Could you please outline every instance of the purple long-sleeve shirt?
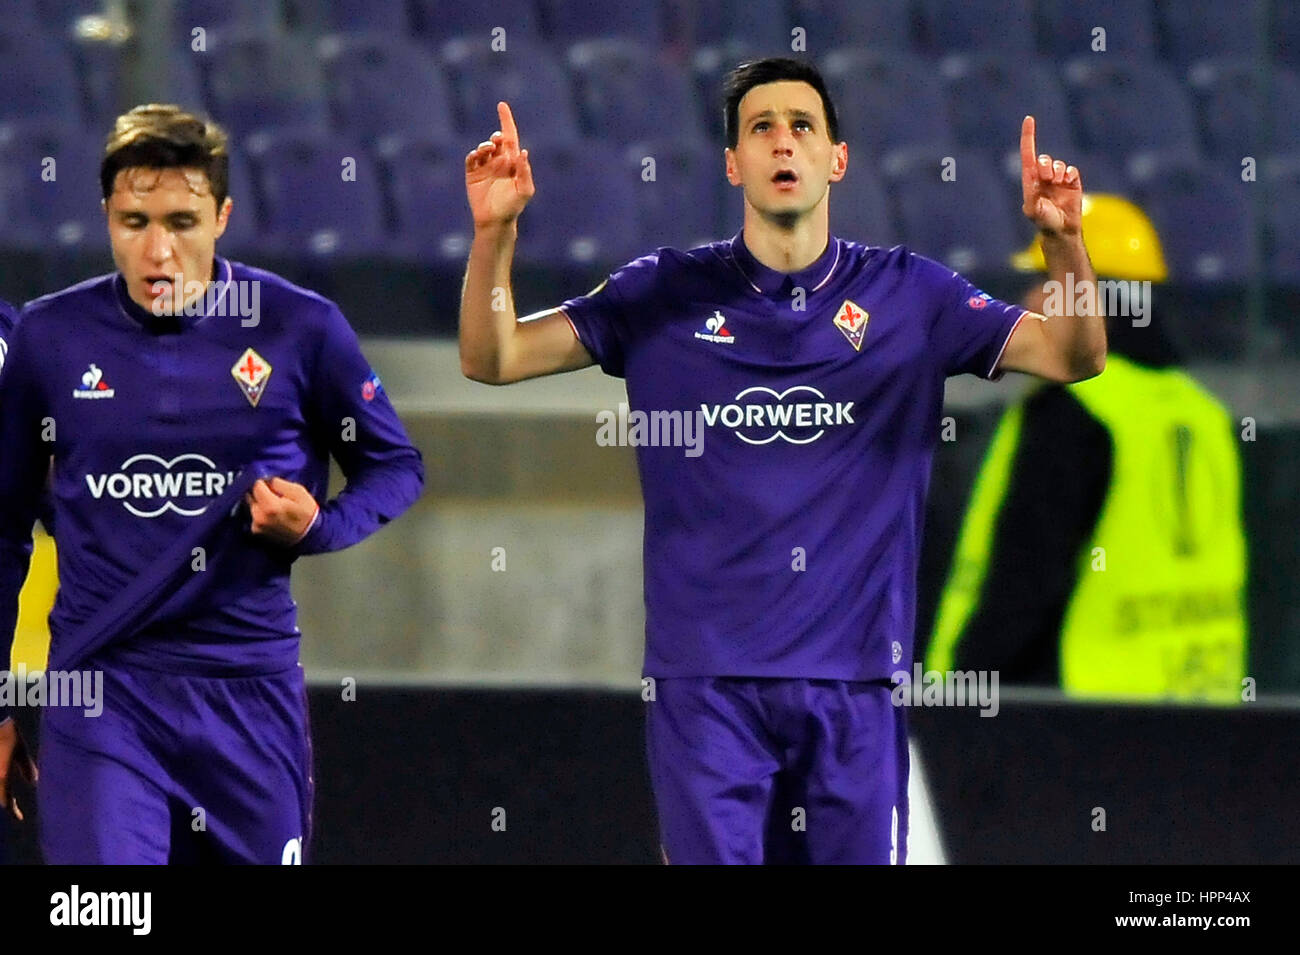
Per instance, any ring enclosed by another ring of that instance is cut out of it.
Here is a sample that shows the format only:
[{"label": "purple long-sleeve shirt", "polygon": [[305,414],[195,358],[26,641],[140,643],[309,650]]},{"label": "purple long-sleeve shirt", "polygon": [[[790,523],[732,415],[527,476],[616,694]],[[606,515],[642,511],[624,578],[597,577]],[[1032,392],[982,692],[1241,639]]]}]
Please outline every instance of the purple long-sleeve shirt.
[{"label": "purple long-sleeve shirt", "polygon": [[[60,587],[50,619],[51,660],[67,656],[67,642],[88,629],[114,596],[149,575],[170,587],[186,581],[187,602],[112,640],[114,658],[169,672],[236,675],[275,672],[297,663],[299,636],[288,573],[295,557],[347,548],[402,513],[418,498],[423,482],[423,464],[345,318],[333,303],[268,272],[217,258],[214,294],[204,315],[159,320],[129,300],[120,274],[99,277],[27,304],[11,338],[0,386],[0,649],[7,660],[31,548],[31,532],[50,459]],[[160,560],[244,469],[252,467],[303,484],[322,505],[319,517],[298,545],[287,547],[248,533],[246,510],[222,519],[202,554],[186,551],[187,563]],[[346,488],[327,504],[330,455],[346,476]]]}]

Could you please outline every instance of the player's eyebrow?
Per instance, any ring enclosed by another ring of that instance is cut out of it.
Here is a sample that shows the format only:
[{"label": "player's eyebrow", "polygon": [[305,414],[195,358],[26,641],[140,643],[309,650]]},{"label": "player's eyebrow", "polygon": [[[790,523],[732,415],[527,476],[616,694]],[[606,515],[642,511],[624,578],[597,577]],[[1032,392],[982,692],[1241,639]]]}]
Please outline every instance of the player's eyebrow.
[{"label": "player's eyebrow", "polygon": [[[184,224],[191,224],[198,221],[199,217],[196,213],[190,210],[176,210],[157,217],[173,225]],[[118,220],[138,220],[149,221],[151,217],[145,211],[128,209],[120,210],[116,213]]]},{"label": "player's eyebrow", "polygon": [[[785,110],[785,115],[792,119],[802,119],[814,124],[816,118],[814,114],[802,109],[796,108]],[[756,122],[762,119],[769,119],[773,118],[777,115],[776,111],[768,109],[760,112],[748,118],[747,125],[751,125]]]}]

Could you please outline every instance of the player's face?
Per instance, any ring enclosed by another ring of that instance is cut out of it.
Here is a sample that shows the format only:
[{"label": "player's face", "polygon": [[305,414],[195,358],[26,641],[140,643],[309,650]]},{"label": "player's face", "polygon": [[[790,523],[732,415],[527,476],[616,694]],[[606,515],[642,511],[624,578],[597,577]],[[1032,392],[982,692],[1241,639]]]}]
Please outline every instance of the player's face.
[{"label": "player's face", "polygon": [[216,239],[225,231],[232,203],[228,196],[219,211],[212,195],[206,174],[198,169],[127,168],[118,172],[113,192],[105,204],[114,262],[125,280],[130,297],[135,303],[156,314],[172,314],[202,295],[212,275]]},{"label": "player's face", "polygon": [[771,218],[800,219],[827,200],[829,183],[843,178],[847,163],[847,144],[831,142],[821,97],[813,87],[801,81],[781,81],[755,86],[739,102],[737,147],[726,150],[728,181],[743,188],[746,201],[762,214]]}]

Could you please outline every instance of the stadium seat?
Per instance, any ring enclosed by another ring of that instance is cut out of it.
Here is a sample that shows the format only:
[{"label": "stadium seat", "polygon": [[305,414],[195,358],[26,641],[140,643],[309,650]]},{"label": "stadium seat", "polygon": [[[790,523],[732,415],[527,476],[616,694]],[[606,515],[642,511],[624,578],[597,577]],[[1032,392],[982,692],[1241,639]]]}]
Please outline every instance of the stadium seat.
[{"label": "stadium seat", "polygon": [[1255,220],[1251,205],[1256,184],[1243,182],[1241,178],[1187,159],[1180,162],[1170,157],[1149,167],[1136,169],[1135,190],[1158,230],[1168,262],[1171,281],[1193,284],[1246,281],[1252,273]]},{"label": "stadium seat", "polygon": [[[1085,191],[1124,194],[1129,187],[1126,169],[1112,157],[1104,154],[1088,153],[1080,153],[1076,159],[1071,160],[1080,171]],[[1020,181],[1019,163],[1017,158],[1014,178],[1018,185]]]},{"label": "stadium seat", "polygon": [[105,7],[105,0],[5,0],[3,16],[6,24],[38,24],[46,30],[64,37],[71,36],[78,19],[90,15],[102,15]]},{"label": "stadium seat", "polygon": [[1196,100],[1207,155],[1242,158],[1300,149],[1300,128],[1294,120],[1300,113],[1300,76],[1284,67],[1271,70],[1270,83],[1266,88],[1260,61],[1247,58],[1231,58],[1198,62],[1189,70],[1188,78]]},{"label": "stadium seat", "polygon": [[826,55],[822,67],[838,113],[841,137],[853,148],[876,154],[895,148],[927,148],[942,150],[952,147],[953,137],[948,121],[944,91],[934,67],[927,61],[913,55],[845,48]]},{"label": "stadium seat", "polygon": [[1273,54],[1293,69],[1300,70],[1300,4],[1290,3],[1276,3],[1272,5],[1273,13],[1273,22],[1269,34],[1272,40]]},{"label": "stadium seat", "polygon": [[286,7],[286,19],[291,29],[303,30],[312,34],[345,33],[385,33],[396,36],[408,36],[413,32],[407,4],[401,1],[376,3],[372,0],[288,0]]},{"label": "stadium seat", "polygon": [[394,35],[369,33],[365,34],[334,34],[321,39],[318,45],[335,126],[345,134],[370,141],[393,132],[455,139],[456,119],[449,87],[437,59],[418,44]]},{"label": "stadium seat", "polygon": [[[6,29],[15,30],[20,27],[25,28],[41,22],[37,10],[37,0],[11,0],[6,4],[4,15]],[[59,29],[62,25],[62,16],[54,28]]]},{"label": "stadium seat", "polygon": [[220,255],[237,258],[246,253],[255,252],[262,226],[260,198],[255,188],[250,162],[242,149],[232,148],[230,152],[228,193],[233,203],[231,215],[226,231],[218,241],[218,250]]},{"label": "stadium seat", "polygon": [[0,62],[5,64],[4,95],[0,97],[0,120],[35,119],[58,117],[70,122],[79,118],[81,114],[76,73],[73,60],[64,39],[38,31],[18,28],[11,31],[0,28]]},{"label": "stadium seat", "polygon": [[[783,50],[790,56],[792,22],[787,4],[781,0],[717,0],[713,2],[700,1],[686,5],[686,23],[684,28],[694,47],[740,42],[772,50]],[[810,36],[816,36],[809,25]]]},{"label": "stadium seat", "polygon": [[[738,230],[741,219],[739,190],[733,190],[726,180],[721,150],[676,138],[667,130],[667,137],[633,144],[624,150],[623,174],[627,176],[636,199],[637,247],[646,250],[660,246],[670,246],[681,249],[690,248],[733,234]],[[727,215],[723,215],[724,202],[728,203]],[[646,159],[654,159],[653,168],[647,164]],[[647,178],[652,169],[653,179]]]},{"label": "stadium seat", "polygon": [[919,7],[923,38],[923,48],[936,55],[957,51],[996,50],[1003,55],[1032,52],[1035,46],[1033,11],[1030,0],[920,0]]},{"label": "stadium seat", "polygon": [[640,42],[653,50],[660,45],[663,35],[660,2],[609,3],[604,0],[539,0],[547,37],[555,45],[563,47],[585,40],[617,37]]},{"label": "stadium seat", "polygon": [[[832,46],[858,46],[906,52],[913,49],[911,0],[875,0],[869,3],[845,3],[841,0],[792,0],[791,25],[804,27],[807,31],[808,50],[825,50]],[[789,47],[789,33],[787,29],[785,47]]]},{"label": "stadium seat", "polygon": [[864,160],[851,157],[847,173],[843,181],[830,185],[830,229],[833,235],[867,245],[889,247],[898,243],[898,231],[890,211],[889,202],[877,170]]},{"label": "stadium seat", "polygon": [[[326,257],[369,255],[384,253],[385,235],[379,171],[358,143],[344,141],[335,136],[303,132],[263,133],[248,138],[247,146],[264,217],[264,226],[257,245],[277,253],[293,253]],[[354,178],[344,178],[351,159],[355,169]]]},{"label": "stadium seat", "polygon": [[1122,156],[1146,150],[1172,150],[1197,155],[1198,144],[1194,114],[1187,91],[1164,67],[1110,54],[1102,55],[1084,54],[1065,64],[1064,77],[1076,118],[1076,129],[1084,149]]},{"label": "stadium seat", "polygon": [[636,198],[631,177],[609,176],[609,170],[620,168],[622,159],[616,147],[600,141],[559,141],[529,149],[539,190],[519,222],[519,254],[522,260],[555,266],[589,266],[594,263],[617,265],[644,251],[637,245]]},{"label": "stadium seat", "polygon": [[952,182],[942,180],[940,159],[922,152],[895,153],[882,160],[882,169],[889,183],[897,206],[901,241],[914,251],[944,263],[958,272],[1004,272],[1010,257],[1020,243],[1007,198],[1006,187],[991,160],[979,153],[962,153],[954,156],[956,177]]},{"label": "stadium seat", "polygon": [[757,46],[741,39],[734,39],[719,45],[699,47],[691,56],[690,70],[697,99],[703,106],[705,135],[713,142],[723,142],[722,85],[726,73],[742,62],[759,55]]},{"label": "stadium seat", "polygon": [[699,114],[688,74],[628,40],[608,39],[575,44],[568,50],[567,63],[573,78],[580,118],[587,136],[627,144],[643,139],[675,136],[689,142],[700,142],[704,136],[704,120]]},{"label": "stadium seat", "polygon": [[948,114],[959,145],[963,149],[984,151],[998,157],[1014,152],[1018,161],[1019,129],[1024,115],[1031,114],[1036,118],[1038,150],[1062,156],[1073,155],[1076,151],[1068,105],[1053,69],[1044,61],[1028,57],[1014,58],[991,52],[953,55],[941,60],[939,70],[947,95]]},{"label": "stadium seat", "polygon": [[54,121],[0,123],[0,244],[17,248],[58,250],[107,247],[108,242],[98,177],[100,152],[96,140],[73,125]]},{"label": "stadium seat", "polygon": [[211,34],[208,55],[199,58],[205,98],[215,118],[237,134],[244,135],[260,130],[291,129],[325,131],[330,127],[323,74],[312,45],[305,39],[248,31]]},{"label": "stadium seat", "polygon": [[1094,29],[1101,26],[1105,31],[1105,53],[1153,59],[1156,54],[1155,37],[1151,5],[1147,0],[1090,0],[1086,4],[1073,0],[1037,0],[1040,52],[1053,59],[1067,59],[1093,52]]},{"label": "stadium seat", "polygon": [[1267,52],[1261,45],[1260,37],[1267,11],[1264,0],[1236,0],[1232,3],[1224,3],[1220,0],[1177,0],[1177,2],[1156,4],[1156,12],[1162,40],[1161,47],[1165,58],[1183,67],[1209,57],[1258,57]]},{"label": "stadium seat", "polygon": [[478,38],[486,45],[492,38],[494,29],[502,28],[507,47],[518,37],[538,42],[542,36],[542,28],[536,0],[495,0],[491,5],[462,3],[452,0],[413,0],[417,31],[420,36],[437,45],[456,38]]},{"label": "stadium seat", "polygon": [[104,0],[31,0],[32,5],[36,8],[47,22],[54,23],[61,22],[71,25],[78,17],[95,14],[102,13],[105,7]]},{"label": "stadium seat", "polygon": [[175,56],[167,58],[164,70],[148,71],[141,79],[146,84],[143,94],[132,97],[128,88],[127,65],[121,48],[112,45],[74,40],[72,50],[86,100],[83,110],[91,127],[106,134],[117,115],[140,102],[172,103],[200,112],[204,112],[204,102],[194,58],[189,56]]},{"label": "stadium seat", "polygon": [[525,145],[546,140],[573,140],[579,136],[579,127],[569,78],[557,57],[543,44],[518,39],[509,41],[506,52],[493,52],[486,43],[462,38],[447,43],[442,50],[461,117],[461,130],[478,141],[484,139],[498,126],[496,103],[503,100],[510,104]]},{"label": "stadium seat", "polygon": [[[1294,288],[1300,288],[1300,233],[1295,222],[1296,210],[1300,208],[1300,152],[1277,157],[1264,164],[1266,187],[1265,200],[1268,246],[1268,270],[1272,280]],[[1289,319],[1293,327],[1298,326],[1293,316]]]},{"label": "stadium seat", "polygon": [[246,29],[251,31],[278,32],[284,27],[284,18],[280,0],[176,0],[173,13],[175,27],[182,36],[189,37],[193,28],[202,27],[210,33],[215,30]]},{"label": "stadium seat", "polygon": [[415,261],[463,266],[474,229],[465,195],[465,150],[442,141],[416,137],[410,138],[390,137],[381,144],[379,158],[382,165],[395,238],[392,249],[401,257]]}]

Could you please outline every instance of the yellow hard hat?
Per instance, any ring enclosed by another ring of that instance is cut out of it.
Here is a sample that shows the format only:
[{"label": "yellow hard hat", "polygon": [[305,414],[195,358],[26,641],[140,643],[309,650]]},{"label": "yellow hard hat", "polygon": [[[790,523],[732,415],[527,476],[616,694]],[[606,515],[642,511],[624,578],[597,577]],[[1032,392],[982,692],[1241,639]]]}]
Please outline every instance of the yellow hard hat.
[{"label": "yellow hard hat", "polygon": [[[1093,267],[1099,277],[1126,280],[1162,282],[1167,278],[1167,270],[1158,234],[1149,219],[1137,205],[1121,197],[1108,194],[1084,194],[1082,201],[1082,231]],[[1047,270],[1039,235],[1026,249],[1013,255],[1010,262],[1017,270],[1027,272],[1043,272]]]}]

